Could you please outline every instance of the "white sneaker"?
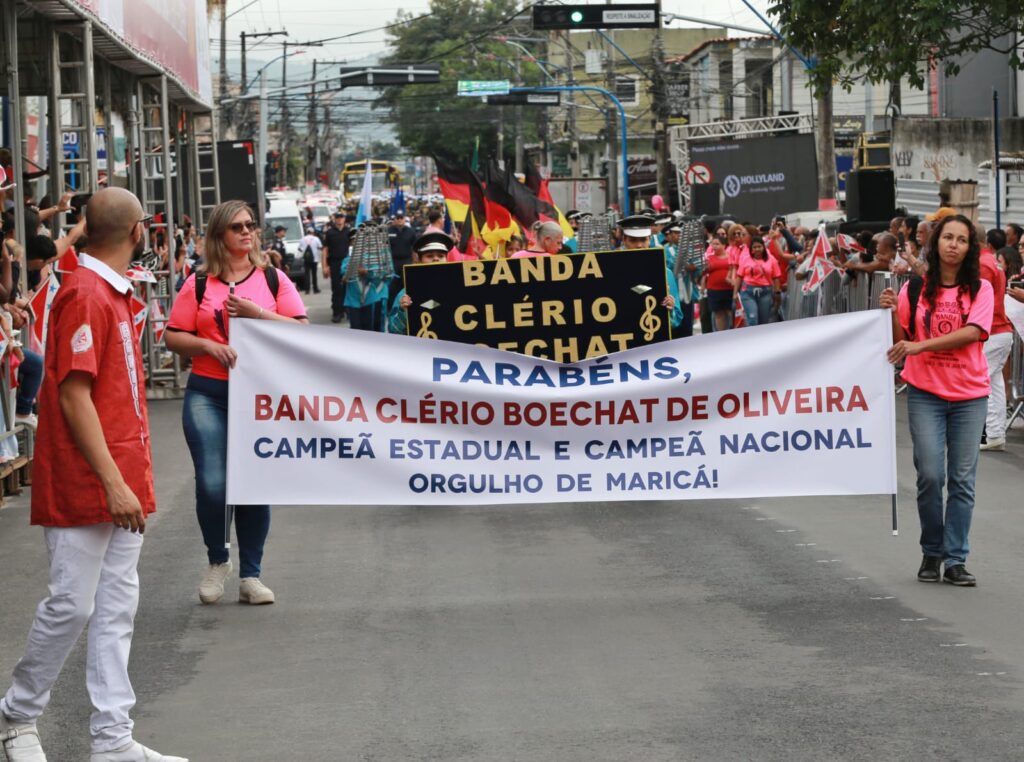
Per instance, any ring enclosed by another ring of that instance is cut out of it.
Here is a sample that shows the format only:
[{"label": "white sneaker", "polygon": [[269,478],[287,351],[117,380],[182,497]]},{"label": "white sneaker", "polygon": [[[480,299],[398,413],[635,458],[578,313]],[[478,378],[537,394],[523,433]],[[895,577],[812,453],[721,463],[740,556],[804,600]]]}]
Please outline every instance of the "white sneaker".
[{"label": "white sneaker", "polygon": [[986,443],[980,445],[980,451],[1005,451],[1005,446],[1006,442],[1005,438],[989,438]]},{"label": "white sneaker", "polygon": [[275,603],[275,596],[272,590],[265,586],[259,578],[251,577],[240,579],[239,602],[256,605],[271,604]]},{"label": "white sneaker", "polygon": [[95,752],[90,755],[90,762],[188,762],[187,758],[163,755],[134,741],[126,746],[116,750],[105,752]]},{"label": "white sneaker", "polygon": [[34,431],[37,429],[38,421],[37,415],[33,413],[27,414],[17,414],[15,417],[15,423],[20,424],[32,429]]},{"label": "white sneaker", "polygon": [[15,723],[0,712],[0,742],[9,762],[46,762],[46,758],[41,745],[36,723]]},{"label": "white sneaker", "polygon": [[233,568],[232,564],[230,560],[222,564],[210,564],[199,586],[199,597],[203,604],[214,604],[223,596],[225,581]]}]

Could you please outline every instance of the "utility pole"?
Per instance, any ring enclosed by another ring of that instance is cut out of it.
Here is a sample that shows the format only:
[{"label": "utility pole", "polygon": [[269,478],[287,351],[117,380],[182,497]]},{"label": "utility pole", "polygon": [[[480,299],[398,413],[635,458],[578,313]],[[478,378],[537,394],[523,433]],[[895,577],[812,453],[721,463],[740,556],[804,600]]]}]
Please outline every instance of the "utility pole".
[{"label": "utility pole", "polygon": [[[628,173],[628,166],[617,167],[615,146],[616,138],[616,126],[610,110],[606,108],[606,150],[608,193],[608,203],[618,205],[620,201],[619,191],[618,172]],[[611,42],[611,35],[607,35],[605,42],[607,89],[614,94],[617,90],[616,83],[614,52]],[[631,210],[625,209],[620,209],[621,216],[628,216]],[[624,134],[622,140],[627,139]]]},{"label": "utility pole", "polygon": [[289,153],[290,123],[289,101],[287,91],[287,71],[288,47],[323,47],[323,42],[293,42],[283,41],[282,76],[282,116],[279,128],[279,147],[281,152],[283,167],[284,185],[290,185],[290,170]]},{"label": "utility pole", "polygon": [[[222,105],[227,96],[227,73],[226,50],[226,35],[227,25],[226,4],[227,0],[220,0],[219,4],[220,16],[220,52],[219,85],[220,100]],[[226,139],[229,117],[232,107],[229,103],[221,106],[220,133],[220,139]]]},{"label": "utility pole", "polygon": [[[568,120],[570,140],[569,163],[570,176],[575,178],[580,176],[579,155],[579,144],[576,121],[575,93],[571,91],[567,94],[569,99],[568,108]],[[566,30],[564,36],[568,74],[568,85],[571,87],[575,86],[574,64],[573,53],[570,36],[570,31]]]},{"label": "utility pole", "polygon": [[652,51],[652,92],[655,135],[655,149],[657,169],[656,192],[664,199],[669,198],[669,152],[667,123],[669,114],[668,93],[665,70],[665,58],[662,32],[660,26],[655,33]]},{"label": "utility pole", "polygon": [[[523,117],[523,107],[517,104],[514,108],[515,136],[515,161],[514,165],[516,173],[524,173],[524,140],[522,123]],[[515,74],[517,86],[522,86],[521,65],[521,54],[517,54],[515,61]]]},{"label": "utility pole", "polygon": [[[249,83],[247,76],[247,38],[262,38],[282,35],[287,36],[288,32],[284,30],[259,33],[247,33],[243,31],[240,33],[241,47],[241,96],[247,95]],[[242,100],[241,105],[241,116],[240,120],[243,138],[251,132],[251,124],[248,100]]]},{"label": "utility pole", "polygon": [[[307,147],[306,151],[307,161],[305,179],[315,182],[317,178],[318,170],[321,166],[319,155],[319,128],[317,122],[317,93],[316,86],[318,65],[337,65],[349,63],[345,61],[319,61],[314,58],[313,65],[307,131]],[[325,106],[325,115],[327,110]]]},{"label": "utility pole", "polygon": [[817,135],[818,139],[817,144],[819,201],[835,201],[837,193],[837,181],[835,157],[833,116],[833,88],[830,81],[826,87],[817,97],[818,125]]}]

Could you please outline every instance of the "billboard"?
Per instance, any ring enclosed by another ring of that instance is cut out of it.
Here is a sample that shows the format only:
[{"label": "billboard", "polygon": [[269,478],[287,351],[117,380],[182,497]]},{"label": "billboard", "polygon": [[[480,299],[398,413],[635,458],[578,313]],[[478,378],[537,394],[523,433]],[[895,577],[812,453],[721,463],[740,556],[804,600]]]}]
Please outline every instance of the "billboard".
[{"label": "billboard", "polygon": [[722,189],[722,213],[743,221],[765,223],[775,214],[818,209],[817,165],[813,135],[798,134],[717,142],[692,142],[689,147],[691,166],[697,163],[710,170],[710,182],[719,183]]},{"label": "billboard", "polygon": [[77,6],[104,26],[107,32],[124,43],[129,48],[156,63],[188,89],[194,97],[208,104],[212,102],[209,37],[206,0],[70,0],[71,4]]}]

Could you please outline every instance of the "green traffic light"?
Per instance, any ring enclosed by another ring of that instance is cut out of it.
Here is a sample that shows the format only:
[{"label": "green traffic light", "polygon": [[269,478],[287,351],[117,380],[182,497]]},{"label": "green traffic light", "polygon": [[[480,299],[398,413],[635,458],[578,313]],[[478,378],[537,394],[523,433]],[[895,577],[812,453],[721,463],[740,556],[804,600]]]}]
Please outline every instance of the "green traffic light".
[{"label": "green traffic light", "polygon": [[570,18],[572,22],[577,24],[582,22],[584,17],[583,13],[577,9],[570,14]]}]

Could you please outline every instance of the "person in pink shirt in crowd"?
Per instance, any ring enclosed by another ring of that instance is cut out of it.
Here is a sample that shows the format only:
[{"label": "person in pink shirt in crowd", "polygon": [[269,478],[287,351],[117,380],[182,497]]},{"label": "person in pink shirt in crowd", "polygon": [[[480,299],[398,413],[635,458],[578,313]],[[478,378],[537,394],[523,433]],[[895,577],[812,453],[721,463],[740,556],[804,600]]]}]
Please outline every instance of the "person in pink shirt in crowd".
[{"label": "person in pink shirt in crowd", "polygon": [[[170,314],[166,336],[166,347],[182,356],[192,358],[192,371],[186,386],[183,413],[184,433],[195,467],[196,511],[207,552],[209,566],[199,588],[200,601],[213,604],[224,594],[224,583],[232,568],[226,543],[226,472],[228,372],[235,364],[238,355],[229,344],[231,322],[241,319],[307,323],[306,309],[292,281],[269,264],[255,237],[259,227],[245,201],[222,202],[210,214],[203,267],[185,281]],[[252,604],[274,603],[274,593],[260,581],[263,551],[270,524],[270,506],[235,506],[234,519],[239,550],[240,578],[239,601]]]},{"label": "person in pink shirt in crowd", "polygon": [[[969,546],[968,538],[975,500],[975,483],[981,435],[984,428],[990,386],[988,369],[982,345],[990,336],[995,298],[991,284],[980,277],[980,246],[974,226],[963,215],[950,215],[935,224],[927,251],[927,271],[923,281],[913,277],[897,294],[889,287],[880,296],[880,307],[893,310],[892,322],[895,344],[887,351],[890,363],[906,362],[902,375],[908,386],[908,410],[917,480],[917,497],[923,558],[917,577],[921,582],[946,582],[959,586],[974,586],[977,580],[965,567]],[[948,484],[944,506],[943,487]]]},{"label": "person in pink shirt in crowd", "polygon": [[780,284],[781,272],[777,259],[769,255],[762,238],[752,238],[749,247],[749,252],[740,256],[737,267],[736,274],[740,281],[739,296],[743,305],[747,326],[763,325],[772,322],[771,315],[780,302]]},{"label": "person in pink shirt in crowd", "polygon": [[535,226],[534,233],[534,242],[530,243],[526,249],[518,250],[508,256],[510,258],[518,258],[557,255],[562,247],[563,237],[562,229],[558,223],[548,221]]},{"label": "person in pink shirt in crowd", "polygon": [[728,231],[728,242],[727,251],[733,263],[738,266],[739,261],[745,254],[749,255],[749,243],[752,239],[750,232],[741,224],[733,224]]},{"label": "person in pink shirt in crowd", "polygon": [[989,339],[985,344],[984,353],[988,368],[991,391],[988,400],[985,434],[985,442],[980,446],[983,451],[1005,451],[1006,421],[1006,387],[1003,377],[1003,370],[1013,344],[1013,327],[1006,315],[1004,303],[1008,279],[996,260],[995,251],[1005,246],[1005,233],[997,227],[987,232],[986,246],[982,247],[980,258],[980,276],[992,285],[994,297],[993,321]]}]

